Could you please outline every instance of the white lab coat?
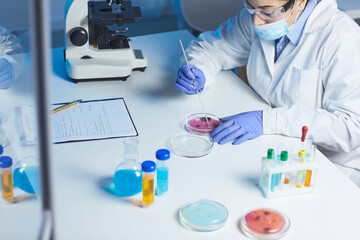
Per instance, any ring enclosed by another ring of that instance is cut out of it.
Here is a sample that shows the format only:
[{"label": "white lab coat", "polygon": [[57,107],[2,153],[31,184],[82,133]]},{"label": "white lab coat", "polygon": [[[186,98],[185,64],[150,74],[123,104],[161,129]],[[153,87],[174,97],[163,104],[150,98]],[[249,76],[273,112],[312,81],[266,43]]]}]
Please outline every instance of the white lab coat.
[{"label": "white lab coat", "polygon": [[0,54],[2,54],[0,58],[4,58],[8,60],[12,65],[15,76],[15,80],[20,75],[23,69],[24,56],[22,48],[18,39],[15,35],[13,35],[5,28],[1,26],[0,27]]},{"label": "white lab coat", "polygon": [[308,137],[313,139],[323,153],[332,161],[352,170],[348,175],[360,174],[360,27],[343,12],[337,9],[336,0],[322,0],[317,4],[307,22],[299,44],[295,47],[290,41],[278,59],[274,64],[275,42],[262,40],[254,33],[251,15],[245,9],[222,25],[214,32],[206,32],[200,35],[198,39],[190,44],[186,51],[190,63],[199,68],[203,71],[208,82],[221,70],[247,65],[247,72],[249,84],[273,109],[263,110],[263,128],[264,134],[280,134],[293,137],[301,137],[301,127],[307,124],[309,128]]}]

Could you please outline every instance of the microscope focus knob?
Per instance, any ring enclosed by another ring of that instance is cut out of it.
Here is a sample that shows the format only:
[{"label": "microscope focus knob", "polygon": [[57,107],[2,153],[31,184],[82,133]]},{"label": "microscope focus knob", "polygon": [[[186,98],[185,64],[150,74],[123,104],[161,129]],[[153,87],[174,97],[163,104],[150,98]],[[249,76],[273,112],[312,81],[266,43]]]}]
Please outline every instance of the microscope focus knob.
[{"label": "microscope focus knob", "polygon": [[70,35],[70,39],[71,43],[75,45],[76,46],[83,46],[88,40],[88,36],[87,32],[84,28],[78,27],[73,29],[72,30]]}]

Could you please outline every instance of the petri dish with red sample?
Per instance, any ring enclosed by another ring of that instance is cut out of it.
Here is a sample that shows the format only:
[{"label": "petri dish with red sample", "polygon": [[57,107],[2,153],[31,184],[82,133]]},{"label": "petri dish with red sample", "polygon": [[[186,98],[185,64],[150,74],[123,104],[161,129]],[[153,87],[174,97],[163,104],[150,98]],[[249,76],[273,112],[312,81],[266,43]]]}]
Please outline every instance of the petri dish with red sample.
[{"label": "petri dish with red sample", "polygon": [[290,225],[290,221],[288,217],[283,213],[277,210],[269,208],[256,208],[258,209],[253,209],[249,211],[242,216],[240,220],[240,227],[244,234],[250,237],[257,239],[268,240],[272,240],[279,239],[286,235],[289,229]]},{"label": "petri dish with red sample", "polygon": [[210,135],[221,123],[221,119],[216,116],[212,114],[208,113],[195,113],[186,118],[185,123],[185,129],[189,132],[193,134],[200,135]]}]

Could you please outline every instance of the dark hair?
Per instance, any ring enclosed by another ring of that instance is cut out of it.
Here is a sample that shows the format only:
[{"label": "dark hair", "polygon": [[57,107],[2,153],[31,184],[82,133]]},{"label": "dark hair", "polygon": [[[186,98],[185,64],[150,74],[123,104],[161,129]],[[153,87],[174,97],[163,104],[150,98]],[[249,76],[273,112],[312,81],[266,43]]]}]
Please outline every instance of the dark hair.
[{"label": "dark hair", "polygon": [[289,0],[286,4],[282,6],[284,8],[285,12],[295,3],[295,0]]}]

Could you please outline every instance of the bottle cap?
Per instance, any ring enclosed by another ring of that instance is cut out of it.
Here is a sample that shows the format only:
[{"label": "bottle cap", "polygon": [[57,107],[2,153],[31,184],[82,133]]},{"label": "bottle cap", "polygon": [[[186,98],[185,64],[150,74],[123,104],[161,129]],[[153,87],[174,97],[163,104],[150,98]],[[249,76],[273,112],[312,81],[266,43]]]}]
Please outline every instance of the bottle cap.
[{"label": "bottle cap", "polygon": [[270,149],[272,148],[268,149],[267,155],[267,159],[273,159],[274,157],[274,149]]},{"label": "bottle cap", "polygon": [[160,149],[156,151],[156,158],[159,160],[168,160],[170,158],[170,154],[169,150],[165,149]]},{"label": "bottle cap", "polygon": [[299,151],[299,155],[297,155],[301,158],[305,158],[306,156],[306,150],[304,149],[300,149]]},{"label": "bottle cap", "polygon": [[281,152],[281,156],[280,160],[283,161],[287,161],[288,159],[288,152],[287,151],[283,151]]},{"label": "bottle cap", "polygon": [[4,157],[0,157],[0,168],[8,168],[12,166],[12,158],[8,156],[2,156]]},{"label": "bottle cap", "polygon": [[3,147],[0,143],[0,154],[3,154],[4,150],[3,152]]},{"label": "bottle cap", "polygon": [[152,172],[156,170],[156,166],[155,162],[148,160],[146,162],[145,160],[142,164],[142,171],[148,172]]}]

